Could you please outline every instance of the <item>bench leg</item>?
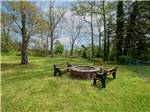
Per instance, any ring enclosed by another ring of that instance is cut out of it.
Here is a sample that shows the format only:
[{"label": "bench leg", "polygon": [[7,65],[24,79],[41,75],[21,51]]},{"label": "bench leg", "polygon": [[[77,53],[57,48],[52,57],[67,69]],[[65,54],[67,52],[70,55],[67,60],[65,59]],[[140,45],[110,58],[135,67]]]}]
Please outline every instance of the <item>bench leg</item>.
[{"label": "bench leg", "polygon": [[60,70],[59,72],[59,76],[62,76],[62,74]]},{"label": "bench leg", "polygon": [[94,78],[93,83],[93,85],[96,85],[96,78]]},{"label": "bench leg", "polygon": [[113,79],[116,79],[116,73],[111,74],[113,75]]},{"label": "bench leg", "polygon": [[106,87],[106,77],[103,77],[101,81],[103,89],[104,88]]},{"label": "bench leg", "polygon": [[57,72],[58,71],[54,70],[54,76],[56,76]]}]

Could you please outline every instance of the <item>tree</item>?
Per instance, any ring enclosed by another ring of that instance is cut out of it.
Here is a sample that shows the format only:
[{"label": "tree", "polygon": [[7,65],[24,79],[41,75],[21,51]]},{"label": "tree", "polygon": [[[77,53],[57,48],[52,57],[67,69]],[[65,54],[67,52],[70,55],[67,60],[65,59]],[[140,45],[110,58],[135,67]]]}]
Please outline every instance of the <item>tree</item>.
[{"label": "tree", "polygon": [[11,26],[13,21],[10,15],[3,11],[1,13],[1,26],[2,24],[1,29],[1,42],[2,52],[6,52],[7,53],[8,52],[11,45],[10,44],[12,43],[10,37],[11,30]]},{"label": "tree", "polygon": [[54,49],[55,54],[63,54],[64,50],[64,46],[60,41],[56,40],[55,45],[55,51]]},{"label": "tree", "polygon": [[93,31],[94,33],[93,28],[93,21],[94,15],[96,12],[96,8],[95,10],[96,6],[97,8],[96,1],[87,1],[81,2],[81,1],[76,4],[74,4],[72,9],[75,13],[75,14],[79,15],[83,17],[85,22],[86,22],[90,25],[91,31],[91,37],[92,51],[92,58],[94,58],[94,53],[95,55],[94,50],[94,37],[93,33],[94,35]]},{"label": "tree", "polygon": [[50,52],[52,58],[53,56],[53,44],[55,39],[54,34],[54,32],[58,24],[64,16],[65,14],[65,10],[61,8],[58,8],[54,7],[55,0],[51,0],[49,3],[49,10],[48,17],[49,21],[48,19],[49,30],[50,34],[49,33],[51,41]]},{"label": "tree", "polygon": [[[102,18],[101,14],[97,14],[96,17],[96,26],[98,31],[99,43],[98,55],[100,56],[101,49],[102,43],[101,45],[102,38],[101,40],[102,34]],[[99,10],[100,10],[100,9],[99,8]]]},{"label": "tree", "polygon": [[103,23],[104,27],[104,57],[103,58],[105,62],[106,60],[107,53],[106,55],[107,52],[106,49],[107,46],[106,43],[106,21],[105,8],[105,1],[103,1],[103,21],[104,25]]},{"label": "tree", "polygon": [[[106,58],[108,61],[110,54],[109,56],[110,52],[110,48],[112,47],[111,44],[113,44],[113,39],[115,36],[115,31],[116,27],[114,26],[116,26],[115,21],[114,22],[112,16],[108,16],[107,19],[107,24],[106,22],[107,26],[107,32],[106,36],[107,34],[106,43],[107,41],[106,50]],[[113,50],[113,52],[114,52],[114,51]]]},{"label": "tree", "polygon": [[4,12],[1,12],[1,23],[2,27],[1,25],[2,34],[3,34],[7,44],[9,43],[9,38],[11,30],[11,26],[13,21],[10,15]]},{"label": "tree", "polygon": [[150,46],[150,32],[149,34],[150,28],[150,12],[149,14],[150,7],[150,3],[145,1],[134,1],[131,5],[131,6],[128,19],[128,24],[126,28],[127,33],[126,35],[125,42],[125,46],[124,55],[128,55],[135,58],[143,59],[145,60],[149,58],[150,60],[150,57],[147,57],[149,53],[148,50],[148,49]]},{"label": "tree", "polygon": [[116,44],[117,52],[117,56],[116,57],[118,62],[118,60],[119,56],[122,55],[122,48],[123,34],[124,31],[123,30],[124,17],[123,14],[124,16],[123,5],[123,1],[118,1],[117,8],[117,21],[116,25],[117,23],[116,34]]},{"label": "tree", "polygon": [[109,56],[109,53],[110,43],[112,35],[114,35],[114,30],[113,32],[114,28],[115,20],[114,14],[116,3],[116,2],[107,1],[105,4],[105,1],[101,1],[103,2],[96,3],[97,7],[96,10],[97,8],[96,17],[96,26],[98,31],[99,39],[99,49],[98,51],[100,56],[101,44],[102,39],[101,41],[102,34],[103,36],[103,58],[105,61],[108,60]]},{"label": "tree", "polygon": [[83,58],[87,58],[87,47],[86,47],[83,45],[81,45],[83,52],[82,51],[82,56]]},{"label": "tree", "polygon": [[49,28],[48,23],[44,18],[43,16],[39,22],[40,25],[38,27],[38,31],[37,32],[38,34],[41,38],[43,41],[45,38],[45,42],[43,43],[46,50],[46,53],[48,56],[49,52]]},{"label": "tree", "polygon": [[28,64],[28,47],[29,41],[31,37],[34,33],[35,29],[36,31],[36,27],[38,24],[38,15],[37,10],[38,10],[36,6],[33,3],[25,1],[10,1],[8,2],[3,2],[2,4],[6,9],[12,18],[13,20],[13,30],[18,33],[21,34],[22,38],[22,43],[21,64]]},{"label": "tree", "polygon": [[79,16],[71,15],[71,18],[68,20],[67,25],[68,25],[67,28],[66,28],[70,36],[71,50],[70,55],[73,56],[74,45],[80,34],[83,23],[82,24],[81,18],[76,18]]}]

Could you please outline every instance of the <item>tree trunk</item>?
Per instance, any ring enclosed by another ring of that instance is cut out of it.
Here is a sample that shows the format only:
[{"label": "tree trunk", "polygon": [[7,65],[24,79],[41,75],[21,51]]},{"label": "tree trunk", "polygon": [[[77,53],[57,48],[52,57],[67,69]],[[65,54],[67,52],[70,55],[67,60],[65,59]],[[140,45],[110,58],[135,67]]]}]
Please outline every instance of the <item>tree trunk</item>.
[{"label": "tree trunk", "polygon": [[99,29],[99,52],[98,50],[99,54],[100,56],[101,44],[101,33]]},{"label": "tree trunk", "polygon": [[22,30],[21,28],[22,36],[22,53],[21,64],[28,64],[28,58],[27,54],[28,48],[28,38],[30,37],[27,37],[26,26],[26,16],[24,12],[23,11],[22,9],[21,17],[22,21],[21,20],[22,26]]},{"label": "tree trunk", "polygon": [[28,64],[28,42],[27,44],[24,40],[22,43],[22,55],[21,64]]},{"label": "tree trunk", "polygon": [[116,44],[117,50],[117,54],[116,59],[117,57],[117,63],[119,60],[119,56],[123,55],[122,54],[122,48],[123,34],[123,22],[124,24],[123,15],[124,14],[123,7],[123,1],[118,1],[117,8],[117,21],[116,36],[116,41],[117,39]]},{"label": "tree trunk", "polygon": [[104,28],[104,57],[103,58],[105,62],[106,60],[106,25],[105,12],[105,1],[103,1],[103,16]]},{"label": "tree trunk", "polygon": [[50,52],[52,58],[53,56],[53,32],[52,30],[50,34],[51,39],[51,43]]},{"label": "tree trunk", "polygon": [[72,44],[71,47],[71,51],[70,55],[73,56],[74,44]]},{"label": "tree trunk", "polygon": [[92,58],[94,58],[94,44],[93,31],[93,20],[92,9],[91,12],[91,34],[92,46]]},{"label": "tree trunk", "polygon": [[46,42],[46,50],[47,48],[46,53],[48,57],[49,52],[49,48],[48,43],[49,39],[48,41],[48,37],[47,35]]},{"label": "tree trunk", "polygon": [[70,55],[73,56],[74,46],[75,40],[73,40],[71,47],[71,51]]},{"label": "tree trunk", "polygon": [[110,32],[108,31],[107,44],[107,55],[106,60],[110,59],[109,58],[109,54],[110,44]]}]

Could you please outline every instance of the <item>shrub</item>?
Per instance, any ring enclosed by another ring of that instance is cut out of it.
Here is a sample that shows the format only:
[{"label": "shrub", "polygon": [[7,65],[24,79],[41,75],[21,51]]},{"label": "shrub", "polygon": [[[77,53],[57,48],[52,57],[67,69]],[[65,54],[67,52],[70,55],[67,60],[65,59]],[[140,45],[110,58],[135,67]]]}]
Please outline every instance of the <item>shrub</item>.
[{"label": "shrub", "polygon": [[122,55],[123,56],[119,56],[118,60],[118,64],[129,64],[129,62],[131,58],[130,56],[126,56]]},{"label": "shrub", "polygon": [[54,52],[56,55],[63,55],[64,50],[64,46],[61,42],[57,40],[55,43]]},{"label": "shrub", "polygon": [[42,56],[43,57],[47,56],[47,54],[45,50],[43,49],[32,49],[32,53],[30,52],[33,56]]}]

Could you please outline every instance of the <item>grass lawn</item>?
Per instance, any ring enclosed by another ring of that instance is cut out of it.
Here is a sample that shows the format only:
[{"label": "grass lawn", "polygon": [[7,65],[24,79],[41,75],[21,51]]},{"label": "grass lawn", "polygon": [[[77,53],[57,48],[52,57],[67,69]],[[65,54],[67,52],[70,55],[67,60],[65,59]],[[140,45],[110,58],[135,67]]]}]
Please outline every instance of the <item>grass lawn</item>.
[{"label": "grass lawn", "polygon": [[[105,90],[99,87],[92,87],[92,80],[79,80],[71,79],[68,73],[63,75],[62,77],[54,77],[53,72],[52,65],[55,64],[64,62],[68,61],[69,62],[74,62],[82,64],[91,64],[87,60],[81,59],[74,59],[56,58],[52,59],[47,57],[30,57],[29,60],[30,64],[26,65],[19,65],[20,61],[20,57],[14,56],[2,56],[2,68],[1,73],[2,81],[1,79],[2,85],[2,112],[150,112],[150,81],[140,77],[140,76],[130,68],[128,66],[118,65],[117,78],[116,80],[108,80]],[[147,71],[150,73],[150,69]]]}]

